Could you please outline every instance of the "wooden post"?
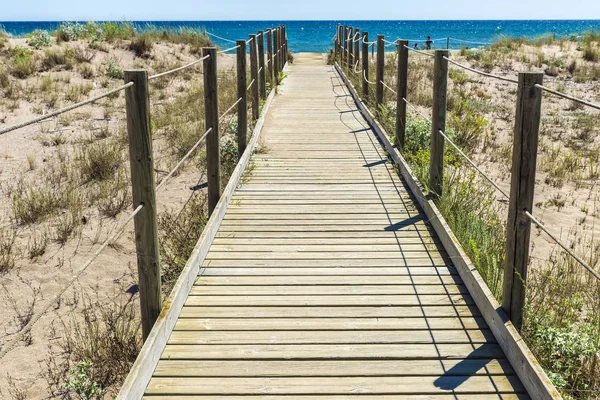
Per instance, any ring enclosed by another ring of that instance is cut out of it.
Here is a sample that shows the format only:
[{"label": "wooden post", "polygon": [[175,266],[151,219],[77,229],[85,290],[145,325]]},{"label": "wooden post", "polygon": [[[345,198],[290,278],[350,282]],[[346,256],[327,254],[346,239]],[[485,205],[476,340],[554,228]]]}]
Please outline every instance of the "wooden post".
[{"label": "wooden post", "polygon": [[280,72],[279,63],[279,59],[280,55],[279,50],[279,27],[276,27],[273,31],[273,62],[274,74],[275,84],[279,86],[279,70]]},{"label": "wooden post", "polygon": [[515,127],[514,134],[510,197],[508,214],[506,252],[502,306],[517,329],[521,329],[523,321],[523,310],[526,292],[528,259],[529,255],[531,222],[523,211],[527,210],[531,212],[533,207],[539,128],[540,124],[542,93],[540,89],[534,86],[543,83],[543,74],[530,72],[519,74]]},{"label": "wooden post", "polygon": [[274,81],[273,72],[273,38],[272,31],[271,29],[267,29],[267,71],[268,79],[271,84],[272,85]]},{"label": "wooden post", "polygon": [[406,115],[407,106],[404,100],[407,96],[407,83],[408,61],[408,41],[404,40],[397,40],[398,61],[397,82],[396,89],[397,93],[396,126],[396,145],[403,149],[405,145]]},{"label": "wooden post", "polygon": [[247,142],[247,89],[246,42],[243,40],[238,40],[236,43],[237,47],[237,92],[238,98],[242,98],[238,104],[237,109],[238,124],[237,129],[238,157],[241,158],[246,148]]},{"label": "wooden post", "polygon": [[361,77],[363,98],[367,98],[369,94],[369,84],[365,81],[364,76],[369,77],[369,55],[368,32],[362,32],[362,71],[363,77]]},{"label": "wooden post", "polygon": [[384,88],[383,83],[384,75],[385,53],[384,35],[377,35],[377,53],[376,76],[376,112],[379,113],[380,107],[383,103],[384,93]]},{"label": "wooden post", "polygon": [[256,35],[250,33],[249,37],[250,51],[250,68],[251,74],[250,78],[251,80],[250,84],[252,85],[250,89],[251,90],[252,108],[252,116],[254,120],[258,119],[259,115],[259,88],[258,73],[257,50],[257,40]]},{"label": "wooden post", "polygon": [[357,37],[357,41],[353,42],[354,48],[353,65],[353,69],[354,67],[360,59],[360,31],[359,29],[355,29],[353,38],[355,36]]},{"label": "wooden post", "polygon": [[341,51],[341,31],[342,25],[338,24],[336,33],[335,48],[335,61],[339,63]]},{"label": "wooden post", "polygon": [[446,49],[449,49],[450,42],[450,38],[448,36],[447,38]]},{"label": "wooden post", "polygon": [[287,28],[284,24],[283,29],[283,67],[280,68],[283,69],[287,63],[287,55],[288,51],[287,42]]},{"label": "wooden post", "polygon": [[348,30],[347,43],[347,68],[349,69],[353,67],[353,41],[352,43],[353,28],[349,26]]},{"label": "wooden post", "polygon": [[279,47],[279,70],[282,72],[285,64],[284,46],[283,39],[283,26],[280,26],[279,30],[278,31],[279,41],[278,39]]},{"label": "wooden post", "polygon": [[125,70],[124,75],[125,83],[131,82],[135,84],[127,88],[125,94],[132,188],[134,210],[143,203],[143,209],[134,217],[135,235],[138,271],[143,340],[147,338],[162,309],[161,292],[161,273],[159,247],[157,229],[155,177],[151,127],[148,82],[148,75],[146,70]]},{"label": "wooden post", "polygon": [[258,72],[259,78],[259,90],[261,99],[266,99],[266,75],[265,64],[264,33],[263,31],[259,31],[257,36],[258,40],[258,60],[259,74]]},{"label": "wooden post", "polygon": [[219,134],[218,98],[217,77],[217,52],[216,48],[202,48],[203,57],[210,56],[203,61],[204,90],[205,104],[205,128],[211,130],[206,139],[207,172],[208,188],[208,204],[209,216],[213,212],[220,198],[221,193],[220,182],[220,157]]},{"label": "wooden post", "polygon": [[446,132],[445,124],[446,120],[447,94],[448,63],[445,57],[449,54],[448,50],[435,50],[434,68],[432,126],[430,157],[430,191],[436,196],[441,197],[443,188],[444,148],[444,138],[438,131]]},{"label": "wooden post", "polygon": [[346,43],[345,36],[347,28],[346,26],[342,26],[342,29],[340,39],[340,47],[341,45],[340,54],[340,59],[339,63],[342,68],[344,67],[345,63],[345,51]]}]

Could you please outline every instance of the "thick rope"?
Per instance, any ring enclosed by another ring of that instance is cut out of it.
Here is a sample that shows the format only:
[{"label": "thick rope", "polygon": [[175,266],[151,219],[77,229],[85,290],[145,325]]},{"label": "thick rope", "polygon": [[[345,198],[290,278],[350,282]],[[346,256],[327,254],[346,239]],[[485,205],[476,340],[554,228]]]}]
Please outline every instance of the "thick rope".
[{"label": "thick rope", "polygon": [[469,71],[488,77],[512,83],[518,84],[518,81],[513,79],[508,78],[492,74],[477,70],[456,62],[444,56],[443,58],[450,63],[454,65]]},{"label": "thick rope", "polygon": [[152,80],[184,70],[198,64],[199,63],[210,57],[210,55],[207,55],[203,57],[183,66],[167,71],[157,74],[148,77],[148,80]]},{"label": "thick rope", "polygon": [[206,33],[207,34],[214,37],[222,40],[228,42],[232,43],[236,43],[236,41],[234,40],[228,39],[217,35],[209,32],[207,31],[205,31]]},{"label": "thick rope", "polygon": [[129,82],[116,88],[99,95],[82,101],[60,109],[45,115],[38,117],[1,129],[0,130],[0,135],[25,127],[47,119],[54,117],[72,110],[97,101],[101,99],[109,96],[113,94],[121,91],[135,84],[133,82]]},{"label": "thick rope", "polygon": [[553,90],[545,86],[539,84],[535,84],[534,86],[542,90],[546,91],[550,93],[579,103],[600,110],[600,105],[578,98],[569,95],[564,93]]},{"label": "thick rope", "polygon": [[404,47],[410,51],[416,52],[416,53],[430,57],[434,58],[434,54],[428,53],[427,52],[418,50],[405,45]]},{"label": "thick rope", "polygon": [[524,210],[524,214],[537,226],[543,231],[570,255],[589,272],[597,279],[600,280],[600,276],[590,265],[585,262],[549,231],[545,227],[542,223],[538,220],[528,211]]},{"label": "thick rope", "polygon": [[503,190],[485,173],[452,141],[443,131],[439,130],[438,131],[448,142],[451,146],[455,148],[464,159],[480,174],[497,190],[508,199],[510,198],[508,194]]},{"label": "thick rope", "polygon": [[237,45],[236,46],[228,48],[229,49],[222,50],[216,53],[218,54],[222,54],[236,49],[240,47],[241,46]]},{"label": "thick rope", "polygon": [[366,82],[371,85],[376,85],[376,82],[373,82],[369,81],[367,77],[366,76],[366,72],[367,71],[363,70],[363,78],[365,81]]},{"label": "thick rope", "polygon": [[380,81],[384,87],[391,91],[392,92],[397,95],[397,92],[385,83],[384,81]]},{"label": "thick rope", "polygon": [[183,164],[190,156],[194,151],[203,141],[206,137],[212,130],[210,127],[202,136],[178,163],[169,173],[168,175],[163,178],[156,188],[157,193],[175,173]]}]

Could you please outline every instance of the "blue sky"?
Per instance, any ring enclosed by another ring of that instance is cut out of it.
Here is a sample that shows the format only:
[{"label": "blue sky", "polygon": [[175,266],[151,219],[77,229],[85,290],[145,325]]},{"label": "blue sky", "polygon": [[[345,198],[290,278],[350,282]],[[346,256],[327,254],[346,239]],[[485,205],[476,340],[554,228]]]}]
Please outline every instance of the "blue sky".
[{"label": "blue sky", "polygon": [[504,0],[500,1],[480,0],[407,0],[338,0],[334,1],[318,0],[287,1],[283,0],[159,0],[26,0],[12,3],[12,7],[3,7],[0,19],[8,21],[13,20],[299,20],[410,19],[600,19],[600,0],[573,0],[568,2],[555,0]]}]

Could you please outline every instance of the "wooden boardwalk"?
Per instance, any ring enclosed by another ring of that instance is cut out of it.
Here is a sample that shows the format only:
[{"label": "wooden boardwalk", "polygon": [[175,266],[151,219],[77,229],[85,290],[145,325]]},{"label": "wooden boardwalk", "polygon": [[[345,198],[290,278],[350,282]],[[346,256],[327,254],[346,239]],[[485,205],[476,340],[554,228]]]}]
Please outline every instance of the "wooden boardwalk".
[{"label": "wooden boardwalk", "polygon": [[423,214],[395,170],[334,69],[324,64],[320,55],[301,55],[288,70],[289,75],[272,105],[264,127],[261,151],[253,156],[249,175],[236,191],[201,271],[146,389],[146,398],[261,399],[393,399],[527,399],[525,391]]}]

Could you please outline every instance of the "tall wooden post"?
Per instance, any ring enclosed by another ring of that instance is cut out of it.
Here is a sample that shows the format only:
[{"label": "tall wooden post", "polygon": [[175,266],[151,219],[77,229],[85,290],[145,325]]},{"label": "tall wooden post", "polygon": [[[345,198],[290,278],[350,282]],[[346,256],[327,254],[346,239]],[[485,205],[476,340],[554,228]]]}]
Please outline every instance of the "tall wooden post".
[{"label": "tall wooden post", "polygon": [[135,235],[138,268],[141,314],[143,339],[146,340],[162,309],[161,292],[161,272],[157,226],[156,195],[150,112],[148,82],[148,75],[146,70],[126,70],[124,74],[125,83],[134,82],[133,86],[128,87],[125,91],[127,124],[134,209],[143,204],[141,211],[134,217]]},{"label": "tall wooden post", "polygon": [[278,38],[279,48],[279,70],[282,72],[285,64],[284,46],[283,35],[283,26],[280,26],[278,32],[279,40]]},{"label": "tall wooden post", "polygon": [[342,25],[338,24],[336,32],[335,45],[335,61],[339,63],[340,56],[341,32],[341,26]]},{"label": "tall wooden post", "polygon": [[259,91],[261,99],[266,99],[266,79],[265,60],[264,37],[264,31],[259,31],[257,36],[258,42],[257,51],[258,49],[258,60],[259,74],[258,72],[259,80]]},{"label": "tall wooden post", "polygon": [[353,44],[352,40],[353,32],[353,28],[349,26],[348,30],[347,43],[347,68],[349,69],[353,67]]},{"label": "tall wooden post", "polygon": [[347,44],[347,31],[348,27],[347,26],[343,26],[341,41],[342,48],[341,50],[341,54],[340,65],[342,68],[345,67],[346,63],[347,55],[347,48],[346,50]]},{"label": "tall wooden post", "polygon": [[271,84],[272,85],[274,81],[273,72],[273,38],[272,31],[271,29],[267,29],[267,71],[268,79]]},{"label": "tall wooden post", "polygon": [[360,30],[355,28],[354,33],[355,39],[353,39],[354,55],[353,58],[353,67],[359,62],[360,58]]},{"label": "tall wooden post", "polygon": [[381,104],[383,104],[384,90],[383,82],[384,76],[385,52],[384,35],[377,35],[377,53],[376,76],[376,110],[379,114]]},{"label": "tall wooden post", "polygon": [[514,134],[510,197],[508,214],[506,252],[502,306],[517,329],[521,329],[523,321],[523,310],[526,292],[531,223],[523,211],[527,210],[531,212],[533,207],[539,128],[540,124],[542,91],[534,85],[543,83],[543,73],[529,73],[519,73],[515,128]]},{"label": "tall wooden post", "polygon": [[449,49],[450,43],[450,37],[447,37],[446,49]]},{"label": "tall wooden post", "polygon": [[284,47],[283,62],[282,69],[284,68],[287,63],[288,57],[288,51],[287,32],[287,28],[284,24],[282,33],[283,37],[283,49]]},{"label": "tall wooden post", "polygon": [[438,131],[446,132],[446,126],[447,90],[448,62],[444,57],[448,56],[448,50],[435,50],[434,66],[433,99],[432,122],[431,144],[430,155],[430,190],[434,195],[439,197],[442,195],[443,185],[444,153],[444,146],[445,142],[443,137]]},{"label": "tall wooden post", "polygon": [[259,115],[259,86],[258,71],[257,48],[257,39],[255,34],[249,35],[250,55],[251,86],[252,112],[252,116],[254,120],[258,119]]},{"label": "tall wooden post", "polygon": [[407,96],[407,83],[408,61],[408,41],[404,40],[397,40],[398,62],[397,81],[396,90],[397,94],[396,123],[396,145],[403,149],[405,145],[406,119],[406,114],[407,106],[404,100]]},{"label": "tall wooden post", "polygon": [[213,212],[220,198],[221,193],[220,182],[220,157],[219,134],[218,98],[217,77],[217,49],[211,48],[202,48],[203,57],[210,56],[203,61],[204,90],[205,104],[205,128],[211,130],[206,139],[207,173],[208,187],[208,204],[209,216]]},{"label": "tall wooden post", "polygon": [[238,104],[237,109],[238,124],[237,129],[238,156],[241,158],[247,146],[247,91],[246,42],[243,40],[238,40],[236,43],[237,47],[237,92],[238,98],[242,98]]},{"label": "tall wooden post", "polygon": [[363,97],[367,98],[369,94],[369,85],[364,78],[364,76],[369,77],[369,55],[368,32],[362,32],[362,70],[363,77],[361,77]]},{"label": "tall wooden post", "polygon": [[276,27],[273,31],[273,39],[274,43],[273,52],[273,62],[274,74],[275,84],[279,86],[279,74],[280,70],[279,63],[280,56],[279,47],[280,46],[279,41],[279,27]]}]

